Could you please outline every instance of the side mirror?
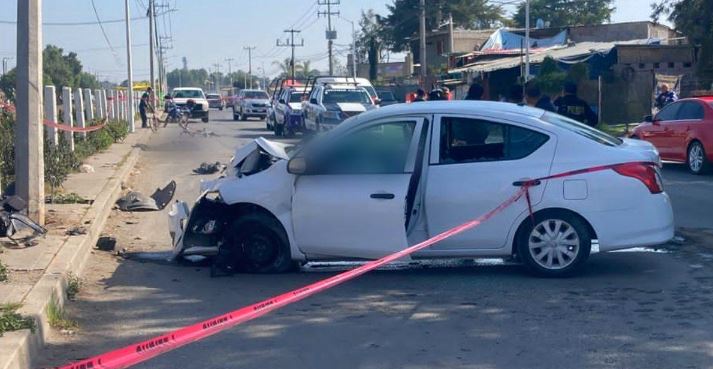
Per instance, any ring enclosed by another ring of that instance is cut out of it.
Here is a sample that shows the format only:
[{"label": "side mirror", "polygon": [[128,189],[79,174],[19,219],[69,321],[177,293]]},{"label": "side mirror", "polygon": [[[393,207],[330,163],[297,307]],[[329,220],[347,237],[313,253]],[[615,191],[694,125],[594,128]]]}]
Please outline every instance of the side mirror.
[{"label": "side mirror", "polygon": [[381,99],[377,98],[375,99],[374,100],[374,104],[377,105],[381,105],[382,101]]},{"label": "side mirror", "polygon": [[277,101],[281,104],[285,104],[285,100],[284,99],[280,99]]},{"label": "side mirror", "polygon": [[653,120],[653,116],[652,115],[648,115],[644,117],[644,121],[647,122],[651,123],[655,120]]},{"label": "side mirror", "polygon": [[316,98],[312,98],[311,100],[310,98],[310,104],[316,104],[314,105],[318,104],[318,102]]},{"label": "side mirror", "polygon": [[307,162],[304,157],[295,157],[288,162],[287,169],[288,173],[296,175],[301,175],[307,173]]}]

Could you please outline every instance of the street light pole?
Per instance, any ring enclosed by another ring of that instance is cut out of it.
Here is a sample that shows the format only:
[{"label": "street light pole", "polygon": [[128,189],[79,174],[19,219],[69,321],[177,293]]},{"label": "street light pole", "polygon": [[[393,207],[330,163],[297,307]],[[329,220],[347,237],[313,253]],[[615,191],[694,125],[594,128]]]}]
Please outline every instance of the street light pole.
[{"label": "street light pole", "polygon": [[420,67],[421,87],[425,88],[427,76],[426,46],[426,11],[425,0],[420,0],[420,44],[419,51]]},{"label": "street light pole", "polygon": [[132,59],[131,46],[130,10],[128,0],[125,0],[125,11],[126,33],[127,59],[128,88],[127,86],[128,94],[128,126],[130,132],[135,132],[134,112],[133,87]]},{"label": "street light pole", "polygon": [[244,47],[243,49],[248,51],[249,67],[248,73],[249,77],[250,88],[252,88],[252,50],[254,50],[257,48],[254,46],[247,46],[249,47]]},{"label": "street light pole", "polygon": [[339,18],[345,21],[350,23],[352,28],[352,35],[353,39],[352,44],[352,72],[353,78],[357,78],[356,61],[356,38],[355,23],[352,21],[345,18],[340,15],[339,14]]},{"label": "street light pole", "polygon": [[523,86],[529,81],[530,77],[530,0],[526,0],[525,13],[525,28],[526,26],[525,35],[525,68]]}]

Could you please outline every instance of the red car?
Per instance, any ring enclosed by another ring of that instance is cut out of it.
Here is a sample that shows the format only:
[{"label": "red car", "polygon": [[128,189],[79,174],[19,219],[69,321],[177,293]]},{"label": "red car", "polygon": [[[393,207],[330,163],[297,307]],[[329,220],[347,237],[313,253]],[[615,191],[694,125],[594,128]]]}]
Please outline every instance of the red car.
[{"label": "red car", "polygon": [[666,106],[654,116],[647,116],[643,122],[633,130],[631,137],[644,140],[653,144],[659,150],[661,160],[687,163],[689,170],[695,174],[701,174],[709,171],[713,166],[713,96],[682,99]]}]

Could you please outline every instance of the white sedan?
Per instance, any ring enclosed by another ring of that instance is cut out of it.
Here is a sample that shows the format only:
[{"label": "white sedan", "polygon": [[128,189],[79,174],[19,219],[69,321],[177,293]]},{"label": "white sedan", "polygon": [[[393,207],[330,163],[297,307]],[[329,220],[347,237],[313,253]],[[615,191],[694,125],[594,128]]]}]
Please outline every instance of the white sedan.
[{"label": "white sedan", "polygon": [[479,226],[411,255],[415,259],[443,258],[514,257],[536,273],[551,276],[565,276],[581,270],[596,240],[600,252],[665,243],[673,237],[674,225],[670,199],[661,186],[658,151],[647,142],[617,138],[555,114],[511,103],[451,101],[394,105],[352,117],[328,133],[287,154],[285,145],[259,139],[237,151],[225,176],[203,184],[204,191],[191,211],[185,203],[177,203],[170,215],[175,257],[198,255],[215,257],[215,262],[225,268],[250,272],[284,272],[300,261],[374,259],[401,250],[492,210],[518,190],[521,181],[610,164],[612,168],[541,181],[529,190],[533,214],[523,198]]}]

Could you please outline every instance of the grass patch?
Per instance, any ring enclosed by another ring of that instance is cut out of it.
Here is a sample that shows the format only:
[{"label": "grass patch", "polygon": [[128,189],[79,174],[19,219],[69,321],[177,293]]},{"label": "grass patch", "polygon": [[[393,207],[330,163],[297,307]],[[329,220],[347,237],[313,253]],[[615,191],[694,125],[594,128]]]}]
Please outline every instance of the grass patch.
[{"label": "grass patch", "polygon": [[24,329],[29,329],[34,333],[35,325],[34,320],[30,318],[21,316],[21,315],[14,312],[22,306],[19,304],[5,304],[0,306],[0,337],[6,332],[14,331]]},{"label": "grass patch", "polygon": [[8,271],[5,265],[0,261],[0,282],[3,282],[7,280],[8,278]]},{"label": "grass patch", "polygon": [[66,292],[68,300],[74,300],[77,295],[81,289],[83,282],[78,276],[70,272],[67,276],[67,285]]},{"label": "grass patch", "polygon": [[67,318],[64,309],[59,306],[57,299],[53,297],[50,301],[47,307],[47,314],[48,322],[51,327],[55,329],[62,330],[76,330],[78,327],[78,323],[74,321]]},{"label": "grass patch", "polygon": [[50,202],[54,204],[90,204],[93,202],[90,200],[88,200],[73,192],[69,193],[58,193],[51,196]]}]

